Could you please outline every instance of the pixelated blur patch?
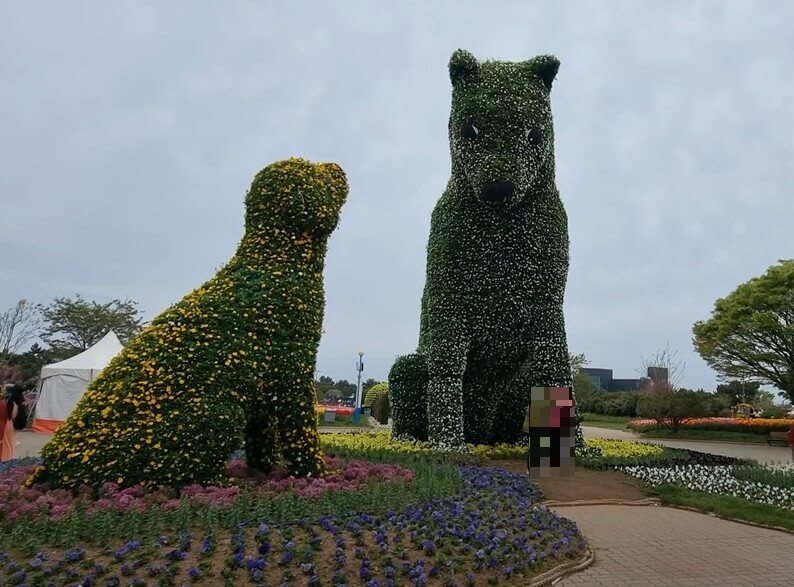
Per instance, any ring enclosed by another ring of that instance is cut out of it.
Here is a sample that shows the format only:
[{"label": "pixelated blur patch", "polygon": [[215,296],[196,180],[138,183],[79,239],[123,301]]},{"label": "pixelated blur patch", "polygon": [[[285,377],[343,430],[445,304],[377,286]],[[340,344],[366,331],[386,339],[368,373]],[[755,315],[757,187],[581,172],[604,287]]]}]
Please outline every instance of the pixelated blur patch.
[{"label": "pixelated blur patch", "polygon": [[555,477],[574,477],[575,441],[576,426],[572,387],[532,387],[527,414],[529,442],[527,464],[529,476],[534,478]]}]

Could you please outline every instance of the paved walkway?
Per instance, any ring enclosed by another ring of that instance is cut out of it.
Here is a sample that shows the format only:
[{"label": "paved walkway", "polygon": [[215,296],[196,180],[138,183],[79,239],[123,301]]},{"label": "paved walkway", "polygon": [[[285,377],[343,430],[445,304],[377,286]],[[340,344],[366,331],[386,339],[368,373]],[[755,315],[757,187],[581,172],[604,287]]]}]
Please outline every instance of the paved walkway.
[{"label": "paved walkway", "polygon": [[[33,457],[39,455],[41,449],[51,437],[51,434],[37,433],[28,430],[16,432],[16,439],[18,443],[15,449],[15,458],[22,458],[28,456]],[[322,434],[328,434],[364,431],[369,429],[358,427],[320,427],[319,432]]]},{"label": "paved walkway", "polygon": [[595,561],[590,567],[559,582],[558,586],[695,586],[742,586],[789,587],[794,584],[791,555],[794,550],[794,535],[733,522],[689,511],[653,506],[604,506],[553,507],[561,516],[575,521],[595,551]]},{"label": "paved walkway", "polygon": [[769,446],[765,444],[751,444],[727,442],[688,440],[675,440],[643,438],[631,432],[604,428],[582,426],[582,431],[585,438],[607,438],[629,440],[659,444],[673,448],[688,449],[708,453],[728,456],[745,459],[753,459],[762,463],[791,463],[791,449],[784,446]]},{"label": "paved walkway", "polygon": [[[611,438],[656,443],[675,448],[686,448],[697,451],[736,457],[754,459],[764,463],[785,462],[791,462],[791,452],[789,448],[776,446],[771,447],[764,444],[746,444],[706,441],[674,441],[663,439],[643,439],[631,432],[602,428],[583,426],[582,430],[585,438]],[[17,432],[17,440],[19,444],[16,448],[15,454],[17,458],[28,456],[37,456],[41,448],[49,439],[51,435],[35,433],[28,431]],[[329,427],[320,429],[320,433],[339,433],[363,430],[359,428]]]}]

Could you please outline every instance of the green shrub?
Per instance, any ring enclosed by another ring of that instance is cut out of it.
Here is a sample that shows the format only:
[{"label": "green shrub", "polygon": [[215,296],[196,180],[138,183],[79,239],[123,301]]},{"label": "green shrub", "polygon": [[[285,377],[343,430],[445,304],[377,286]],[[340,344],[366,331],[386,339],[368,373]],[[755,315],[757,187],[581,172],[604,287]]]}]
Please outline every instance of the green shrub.
[{"label": "green shrub", "polygon": [[587,394],[581,399],[577,396],[579,410],[590,413],[604,415],[634,417],[637,415],[636,406],[638,400],[641,394],[635,391],[621,392],[609,392],[600,390],[596,390]]},{"label": "green shrub", "polygon": [[770,419],[783,418],[786,413],[782,408],[776,406],[772,406],[765,409],[762,414],[761,417],[765,419]]},{"label": "green shrub", "polygon": [[388,394],[389,390],[389,384],[386,382],[382,382],[374,385],[368,390],[366,395],[364,401],[363,405],[373,407],[375,402],[376,398],[384,394]]},{"label": "green shrub", "polygon": [[603,399],[603,414],[614,416],[623,416],[632,417],[636,416],[636,405],[640,394],[637,392],[608,392],[609,395]]},{"label": "green shrub", "polygon": [[376,397],[372,405],[372,416],[381,424],[387,424],[390,416],[390,412],[389,397],[388,393],[382,393]]}]

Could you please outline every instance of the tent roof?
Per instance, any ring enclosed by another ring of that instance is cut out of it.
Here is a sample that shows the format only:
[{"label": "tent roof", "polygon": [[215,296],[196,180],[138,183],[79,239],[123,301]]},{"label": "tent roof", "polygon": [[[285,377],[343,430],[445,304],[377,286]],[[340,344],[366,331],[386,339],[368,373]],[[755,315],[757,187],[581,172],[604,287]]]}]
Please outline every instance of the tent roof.
[{"label": "tent roof", "polygon": [[51,375],[52,371],[69,370],[101,370],[109,363],[112,358],[120,352],[123,348],[119,340],[113,331],[109,331],[102,339],[89,348],[79,354],[58,362],[47,365],[42,369],[42,376]]}]

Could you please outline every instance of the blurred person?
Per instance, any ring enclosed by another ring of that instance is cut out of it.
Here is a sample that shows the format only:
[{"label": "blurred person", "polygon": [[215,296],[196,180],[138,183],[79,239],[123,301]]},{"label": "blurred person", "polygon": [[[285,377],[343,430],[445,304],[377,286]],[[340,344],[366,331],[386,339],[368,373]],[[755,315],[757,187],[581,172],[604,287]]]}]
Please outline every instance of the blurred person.
[{"label": "blurred person", "polygon": [[791,451],[792,462],[794,462],[794,421],[792,421],[788,433],[788,440]]},{"label": "blurred person", "polygon": [[14,451],[16,444],[16,429],[24,429],[27,420],[24,402],[24,397],[22,387],[18,385],[10,385],[6,384],[4,396],[0,402],[0,461],[6,461],[14,459]]}]

